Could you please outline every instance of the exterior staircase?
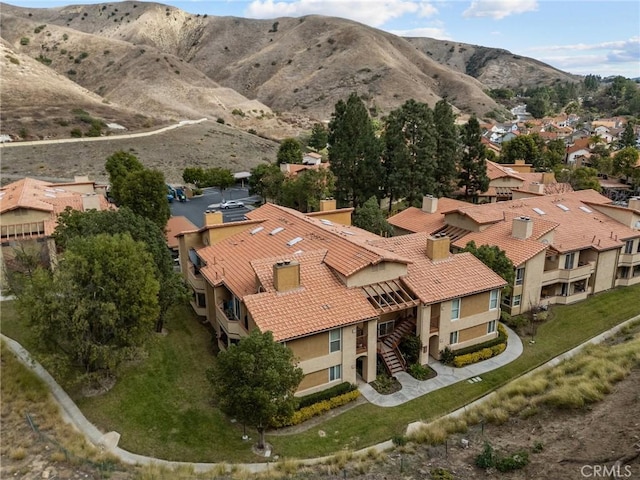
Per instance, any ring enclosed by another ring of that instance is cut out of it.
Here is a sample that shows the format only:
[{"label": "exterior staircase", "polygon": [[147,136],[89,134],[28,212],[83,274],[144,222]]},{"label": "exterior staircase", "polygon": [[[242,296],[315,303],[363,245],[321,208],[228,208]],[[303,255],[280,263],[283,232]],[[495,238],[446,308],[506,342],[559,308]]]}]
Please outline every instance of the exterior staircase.
[{"label": "exterior staircase", "polygon": [[392,333],[388,335],[378,342],[378,353],[384,364],[387,371],[391,376],[406,369],[406,362],[398,348],[399,343],[405,335],[414,330],[416,323],[415,318],[411,317],[399,322]]}]

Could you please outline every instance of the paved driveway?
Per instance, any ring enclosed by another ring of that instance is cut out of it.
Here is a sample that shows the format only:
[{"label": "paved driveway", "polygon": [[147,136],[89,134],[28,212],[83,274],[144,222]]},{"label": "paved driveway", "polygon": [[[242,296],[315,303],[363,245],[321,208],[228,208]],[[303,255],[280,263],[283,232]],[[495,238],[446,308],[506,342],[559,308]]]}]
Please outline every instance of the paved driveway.
[{"label": "paved driveway", "polygon": [[190,199],[184,203],[175,201],[169,205],[173,216],[186,216],[196,227],[202,227],[204,224],[204,212],[207,210],[219,210],[219,206],[223,200],[241,200],[246,204],[245,208],[238,208],[223,210],[223,220],[225,223],[244,219],[244,215],[251,209],[252,204],[257,204],[262,200],[257,196],[249,196],[248,188],[235,187],[224,190],[222,193],[216,188],[209,188],[203,189],[203,195]]}]

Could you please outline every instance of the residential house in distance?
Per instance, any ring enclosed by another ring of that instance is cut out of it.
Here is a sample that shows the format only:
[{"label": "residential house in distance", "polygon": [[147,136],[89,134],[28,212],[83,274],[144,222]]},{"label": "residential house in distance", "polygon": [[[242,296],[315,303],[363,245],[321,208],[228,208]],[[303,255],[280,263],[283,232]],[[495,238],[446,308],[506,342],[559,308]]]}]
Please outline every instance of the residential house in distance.
[{"label": "residential house in distance", "polygon": [[627,207],[616,205],[609,199],[592,190],[588,190],[549,195],[523,190],[514,190],[514,200],[478,205],[467,204],[445,209],[432,205],[436,202],[451,200],[427,198],[423,210],[409,209],[390,218],[389,222],[403,231],[424,232],[432,235],[445,234],[451,238],[453,250],[461,250],[472,240],[477,245],[495,245],[504,250],[515,266],[515,282],[512,295],[502,299],[502,308],[513,314],[525,312],[538,305],[567,304],[585,299],[588,295],[617,287],[640,283],[640,198],[631,198]]},{"label": "residential house in distance", "polygon": [[62,183],[53,183],[29,178],[25,178],[0,188],[0,254],[1,258],[0,273],[0,286],[6,286],[5,271],[15,257],[15,248],[20,244],[32,248],[37,247],[43,257],[55,261],[55,247],[50,236],[56,227],[58,215],[68,207],[77,210],[84,211],[92,209],[103,210],[114,207],[108,203],[104,194],[106,187],[100,187],[86,177],[76,177],[74,182]]},{"label": "residential house in distance", "polygon": [[223,349],[243,338],[254,328],[273,332],[274,338],[291,348],[305,374],[297,394],[309,394],[341,382],[372,381],[376,378],[377,359],[381,359],[390,374],[407,368],[397,346],[405,334],[414,332],[421,340],[420,363],[426,364],[430,355],[437,358],[446,346],[456,349],[495,338],[500,311],[500,291],[505,281],[469,253],[451,255],[449,237],[418,233],[401,237],[383,238],[350,225],[352,209],[335,209],[335,200],[321,202],[321,212],[306,214],[268,203],[246,214],[249,220],[223,224],[218,212],[208,214],[203,228],[178,234],[178,239],[183,273],[194,293],[193,308],[216,330],[218,346]]}]

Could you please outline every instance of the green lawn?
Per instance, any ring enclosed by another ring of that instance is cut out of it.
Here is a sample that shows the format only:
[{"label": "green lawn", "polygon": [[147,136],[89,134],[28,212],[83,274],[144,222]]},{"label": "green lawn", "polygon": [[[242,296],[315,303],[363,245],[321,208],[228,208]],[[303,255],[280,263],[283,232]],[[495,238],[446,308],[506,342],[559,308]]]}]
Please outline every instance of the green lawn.
[{"label": "green lawn", "polygon": [[[212,405],[205,373],[214,360],[210,352],[210,337],[205,328],[196,321],[188,307],[178,309],[167,324],[169,335],[154,337],[148,359],[123,371],[114,389],[104,396],[90,398],[75,398],[85,415],[103,430],[115,430],[122,434],[120,446],[133,452],[174,460],[215,462],[222,461],[236,462],[259,461],[250,451],[250,443],[241,441],[242,427],[227,420]],[[472,384],[461,382],[395,408],[382,408],[365,404],[350,410],[303,433],[285,436],[268,436],[268,441],[274,445],[274,453],[287,458],[305,458],[329,454],[345,448],[354,449],[364,448],[404,432],[408,423],[418,420],[429,420],[463,406],[516,377],[640,312],[640,284],[599,294],[579,304],[553,307],[554,318],[539,327],[534,346],[524,341],[524,351],[521,357],[507,366],[483,375],[483,382]],[[2,302],[2,332],[33,348],[34,344],[28,330],[15,319],[11,302]],[[255,439],[256,431],[248,431]],[[319,430],[326,432],[322,438]]]}]

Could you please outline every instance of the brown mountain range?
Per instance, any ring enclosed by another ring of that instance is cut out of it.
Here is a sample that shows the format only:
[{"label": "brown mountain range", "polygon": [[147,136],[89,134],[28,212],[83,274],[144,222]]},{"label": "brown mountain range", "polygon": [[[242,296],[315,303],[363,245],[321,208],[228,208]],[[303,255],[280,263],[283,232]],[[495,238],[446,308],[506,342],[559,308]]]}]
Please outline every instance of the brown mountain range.
[{"label": "brown mountain range", "polygon": [[21,128],[38,130],[38,136],[64,136],[66,127],[58,128],[73,109],[82,108],[97,117],[135,129],[184,118],[217,117],[242,127],[281,137],[309,126],[312,120],[328,120],[336,102],[355,91],[363,96],[373,114],[386,113],[411,98],[434,105],[440,98],[447,98],[461,114],[507,113],[484,92],[490,88],[523,86],[576,78],[540,62],[501,50],[423,38],[403,38],[347,20],[320,16],[263,20],[195,15],[162,4],[132,1],[45,9],[30,9],[1,4],[0,25],[2,40],[2,132],[16,135]]}]

